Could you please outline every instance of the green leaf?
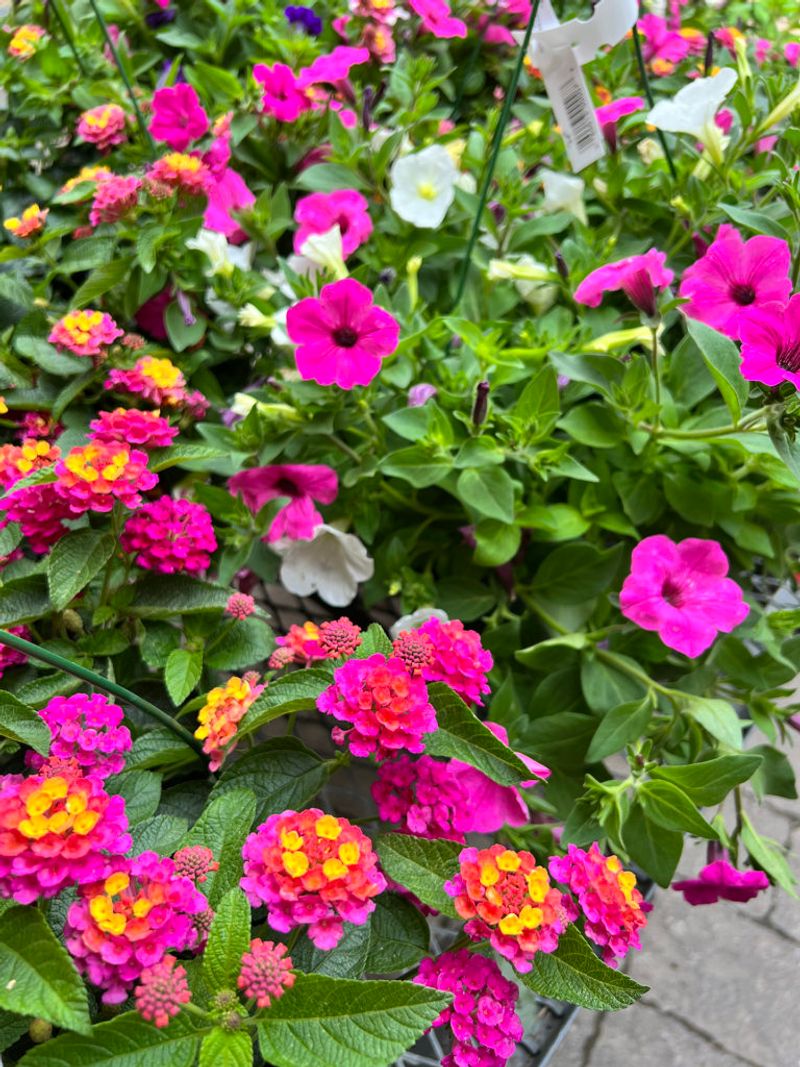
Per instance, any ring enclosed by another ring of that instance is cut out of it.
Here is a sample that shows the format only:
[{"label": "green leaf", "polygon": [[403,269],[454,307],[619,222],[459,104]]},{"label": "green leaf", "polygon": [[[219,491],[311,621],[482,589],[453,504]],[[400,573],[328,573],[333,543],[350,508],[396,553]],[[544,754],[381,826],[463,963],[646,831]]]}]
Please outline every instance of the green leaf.
[{"label": "green leaf", "polygon": [[20,527],[15,523],[9,523],[0,530],[0,557],[9,556],[22,540],[22,532]]},{"label": "green leaf", "polygon": [[369,974],[387,974],[403,971],[417,964],[422,957],[428,953],[430,945],[430,929],[427,922],[416,907],[407,900],[396,893],[384,892],[375,899],[376,908],[370,919],[370,942],[364,969]]},{"label": "green leaf", "polygon": [[377,837],[376,846],[383,870],[395,881],[413,893],[424,903],[451,917],[457,916],[452,898],[443,890],[444,883],[454,877],[458,869],[458,856],[462,848],[454,842],[442,840],[430,840],[405,834],[390,833]]},{"label": "green leaf", "polygon": [[[605,713],[623,703],[638,702],[644,696],[646,688],[643,683],[611,665],[599,657],[589,653],[582,658],[581,667],[581,682],[583,694],[587,704],[593,711]],[[622,664],[627,662],[636,668],[637,664],[619,653],[614,653],[614,659]]]},{"label": "green leaf", "polygon": [[211,850],[219,866],[217,872],[209,872],[207,880],[202,886],[211,906],[215,906],[226,892],[239,884],[242,873],[242,847],[256,817],[256,796],[248,789],[234,788],[213,797],[192,829],[182,843],[182,847],[193,845],[203,845]]},{"label": "green leaf", "polygon": [[198,1053],[202,1031],[193,1017],[184,1011],[171,1020],[168,1027],[161,1029],[146,1021],[137,1012],[131,1011],[93,1027],[88,1035],[64,1034],[30,1050],[20,1062],[20,1067],[194,1067]]},{"label": "green leaf", "polygon": [[764,212],[755,211],[726,203],[719,203],[720,209],[734,222],[758,235],[768,235],[787,242],[791,242],[791,236],[783,226],[769,215]]},{"label": "green leaf", "polygon": [[329,192],[341,189],[354,189],[363,190],[368,187],[362,178],[352,169],[341,164],[333,163],[322,163],[308,167],[301,171],[294,183],[299,188],[314,192]]},{"label": "green leaf", "polygon": [[456,618],[466,622],[479,618],[489,612],[496,604],[496,595],[478,581],[464,577],[442,579],[437,585],[436,603],[452,618]]},{"label": "green leaf", "polygon": [[506,524],[496,519],[482,519],[475,527],[476,548],[474,555],[474,560],[477,565],[485,567],[497,567],[511,560],[518,552],[521,541],[521,530],[518,525]]},{"label": "green leaf", "polygon": [[718,836],[716,832],[700,814],[696,807],[678,787],[666,781],[651,780],[642,783],[637,794],[643,811],[651,821],[669,830],[685,831],[700,837],[717,840]]},{"label": "green leaf", "polygon": [[417,1040],[450,1002],[449,996],[408,982],[354,981],[312,974],[298,975],[294,986],[272,1005],[258,1026],[259,1046],[264,1059],[275,1067],[386,1067]]},{"label": "green leaf", "polygon": [[623,546],[619,544],[605,551],[601,551],[591,544],[577,543],[560,546],[550,553],[540,566],[534,578],[533,589],[535,593],[550,600],[566,604],[582,604],[602,592],[611,584],[617,571]]},{"label": "green leaf", "polygon": [[384,473],[408,481],[414,488],[424,488],[440,482],[452,469],[452,461],[449,457],[433,454],[430,449],[420,446],[413,446],[390,453],[380,461],[380,468]]},{"label": "green leaf", "polygon": [[800,481],[800,443],[794,435],[789,437],[779,418],[769,413],[767,420],[767,426],[770,439],[778,455],[797,480]]},{"label": "green leaf", "polygon": [[639,804],[635,802],[622,827],[623,840],[627,851],[634,862],[646,872],[660,885],[665,887],[669,885],[681,856],[684,838],[681,833],[663,828],[647,817]]},{"label": "green leaf", "polygon": [[0,627],[7,628],[18,623],[37,620],[49,615],[51,611],[51,604],[44,575],[36,575],[6,582],[0,590]]},{"label": "green leaf", "polygon": [[765,795],[781,796],[790,799],[798,799],[794,769],[790,761],[784,753],[767,744],[755,746],[749,750],[750,754],[756,754],[761,756],[763,761],[753,777],[752,786],[754,791],[761,801]]},{"label": "green leaf", "polygon": [[234,887],[224,895],[217,906],[207,943],[203,953],[203,976],[211,994],[226,988],[236,988],[236,979],[241,969],[241,957],[248,950],[250,941],[251,916],[249,903],[243,891]]},{"label": "green leaf", "polygon": [[107,792],[112,795],[121,795],[125,800],[125,812],[131,826],[154,815],[159,805],[161,794],[161,775],[153,772],[140,770],[126,770],[108,779],[106,786]]},{"label": "green leaf", "polygon": [[76,308],[84,307],[93,303],[96,299],[127,279],[134,264],[134,256],[127,256],[121,259],[112,260],[96,268],[72,297],[72,305]]},{"label": "green leaf", "polygon": [[564,430],[577,442],[591,448],[610,448],[620,443],[625,436],[626,425],[623,419],[610,407],[601,403],[591,401],[573,408],[557,422],[558,427]]},{"label": "green leaf", "polygon": [[564,1001],[595,1011],[615,1011],[628,1007],[648,991],[648,987],[640,985],[626,975],[605,965],[597,956],[587,941],[573,924],[560,935],[558,947],[554,953],[537,953],[532,971],[520,976],[522,983],[541,996]]},{"label": "green leaf", "polygon": [[8,692],[0,691],[0,736],[5,737],[29,747],[42,756],[48,755],[52,738],[49,728],[39,713]]},{"label": "green leaf", "polygon": [[115,237],[88,237],[71,243],[60,257],[57,269],[59,273],[68,274],[86,271],[105,265],[113,261],[116,242]]},{"label": "green leaf", "polygon": [[181,575],[151,575],[136,582],[132,589],[132,597],[128,611],[146,618],[159,618],[172,619],[174,615],[210,611],[223,611],[230,595],[230,590]]},{"label": "green leaf", "polygon": [[15,336],[13,346],[17,353],[31,360],[48,373],[61,377],[72,377],[76,374],[83,374],[87,368],[85,358],[75,357],[59,351],[42,338],[29,336]]},{"label": "green leaf", "polygon": [[696,319],[686,318],[687,331],[698,347],[709,370],[712,375],[729,410],[733,421],[737,423],[748,400],[750,386],[741,374],[739,352],[734,342],[722,334]]},{"label": "green leaf", "polygon": [[742,745],[742,723],[732,705],[726,701],[687,695],[683,710],[693,718],[713,737],[732,748],[740,749]]},{"label": "green leaf", "polygon": [[225,457],[226,453],[220,449],[206,445],[189,442],[182,442],[162,448],[153,450],[150,454],[148,462],[148,469],[157,473],[175,466],[187,466],[191,464],[201,464],[208,461]]},{"label": "green leaf", "polygon": [[751,778],[761,765],[762,756],[749,753],[740,755],[728,755],[690,765],[661,766],[651,768],[651,777],[670,782],[677,786],[699,806],[711,806],[721,803],[733,788]]},{"label": "green leaf", "polygon": [[154,851],[164,855],[170,855],[179,847],[187,832],[188,824],[186,819],[168,814],[157,814],[132,826],[130,830],[133,841],[133,853],[137,855],[145,851]]},{"label": "green leaf", "polygon": [[307,710],[311,711],[315,710],[317,697],[331,685],[332,678],[328,671],[312,668],[295,671],[272,682],[250,707],[239,724],[238,736],[245,736],[281,716]]},{"label": "green leaf", "polygon": [[477,717],[460,697],[443,683],[433,683],[428,686],[429,699],[436,710],[438,729],[425,737],[425,750],[428,755],[444,758],[455,758],[476,768],[501,785],[518,785],[521,781],[530,780],[531,773],[515,753],[498,739]]},{"label": "green leaf", "polygon": [[113,554],[116,543],[111,536],[91,529],[83,529],[67,534],[54,545],[47,559],[47,581],[53,608],[60,612],[84,589],[106,564]]},{"label": "green leaf", "polygon": [[0,276],[0,329],[4,330],[24,317],[33,304],[33,292],[27,282],[21,277],[15,277],[13,273],[3,272]]},{"label": "green leaf", "polygon": [[168,305],[164,314],[164,324],[171,346],[175,351],[180,352],[197,344],[203,339],[207,326],[206,319],[201,315],[190,314],[190,322],[186,319],[183,312],[177,302],[173,302]]},{"label": "green leaf", "polygon": [[155,767],[172,769],[183,764],[195,761],[199,757],[196,752],[166,727],[158,727],[142,734],[135,740],[126,760],[126,769],[150,769]]},{"label": "green leaf", "polygon": [[626,745],[638,739],[643,735],[652,716],[652,705],[650,699],[622,703],[605,714],[593,738],[586,756],[587,763],[596,762],[624,749]]},{"label": "green leaf", "polygon": [[363,659],[379,652],[388,658],[394,653],[392,643],[383,628],[378,623],[372,623],[362,635],[361,643],[355,651],[352,658]]},{"label": "green leaf", "polygon": [[231,1031],[216,1026],[203,1040],[200,1050],[198,1067],[252,1067],[254,1053],[253,1041],[249,1031],[245,1030]]},{"label": "green leaf", "polygon": [[576,508],[565,504],[550,504],[546,505],[530,505],[517,515],[517,522],[523,527],[531,529],[533,538],[537,541],[558,542],[576,539],[589,529],[590,523]]},{"label": "green leaf", "polygon": [[552,669],[554,659],[562,649],[571,652],[580,650],[587,645],[586,635],[582,633],[574,633],[549,639],[523,649],[518,650],[515,654],[517,660],[523,664],[536,670]]},{"label": "green leaf", "polygon": [[206,650],[206,663],[209,668],[230,671],[256,668],[267,660],[275,647],[274,635],[271,628],[264,620],[255,617],[237,621],[220,642]]},{"label": "green leaf", "polygon": [[86,989],[70,957],[48,925],[43,914],[34,906],[9,908],[0,915],[0,1008],[20,1014],[38,1016],[58,1026],[85,1034],[91,1032]]},{"label": "green leaf", "polygon": [[256,818],[259,822],[271,814],[288,809],[301,810],[307,807],[328,779],[333,768],[296,738],[287,736],[273,739],[253,748],[226,769],[212,791],[212,797],[216,798],[233,789],[248,788],[255,794],[257,802]]},{"label": "green leaf", "polygon": [[337,978],[360,978],[366,969],[366,963],[371,941],[371,917],[369,922],[356,926],[346,922],[342,939],[333,950],[324,950],[317,948],[307,936],[299,940],[292,949],[291,956],[295,968],[307,973],[322,974]]},{"label": "green leaf", "polygon": [[774,881],[793,897],[798,897],[795,889],[797,882],[792,870],[788,863],[782,850],[773,842],[760,836],[756,831],[746,814],[742,813],[742,828],[741,841],[754,861]]},{"label": "green leaf", "polygon": [[463,503],[478,513],[505,523],[511,523],[514,519],[514,487],[510,476],[505,470],[492,468],[466,469],[459,475],[456,485],[456,492]]},{"label": "green leaf", "polygon": [[203,667],[203,651],[191,651],[179,648],[171,652],[167,659],[164,675],[164,682],[173,704],[177,706],[183,703],[199,682]]}]

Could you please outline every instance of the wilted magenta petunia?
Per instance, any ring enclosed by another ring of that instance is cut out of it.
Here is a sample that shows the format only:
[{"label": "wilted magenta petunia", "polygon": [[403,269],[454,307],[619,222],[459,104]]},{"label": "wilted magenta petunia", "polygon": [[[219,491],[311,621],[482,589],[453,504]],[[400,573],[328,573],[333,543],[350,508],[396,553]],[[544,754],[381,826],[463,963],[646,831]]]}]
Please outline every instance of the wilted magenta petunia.
[{"label": "wilted magenta petunia", "polygon": [[742,358],[741,373],[745,379],[772,386],[788,381],[800,389],[800,294],[795,294],[785,306],[778,303],[767,303],[742,315],[739,333],[742,342],[741,353]]},{"label": "wilted magenta petunia", "polygon": [[721,859],[704,866],[699,873],[697,878],[674,882],[670,888],[682,892],[687,902],[692,905],[713,904],[722,899],[737,902],[747,902],[769,887],[768,877],[761,871],[741,871],[736,869],[727,860]]},{"label": "wilted magenta petunia", "polygon": [[299,200],[295,208],[294,217],[298,225],[294,238],[294,249],[299,255],[306,241],[311,235],[325,233],[338,224],[342,240],[342,252],[346,258],[368,239],[373,230],[366,199],[354,189],[341,189],[326,193],[314,193]]},{"label": "wilted magenta petunia", "polygon": [[745,242],[735,227],[722,223],[714,241],[705,254],[684,272],[678,295],[688,300],[682,309],[687,316],[703,322],[732,338],[738,338],[740,326],[749,310],[771,302],[786,303],[791,292],[791,251],[785,240],[767,236],[755,236]]},{"label": "wilted magenta petunia", "polygon": [[173,86],[158,89],[154,94],[152,103],[153,115],[149,127],[149,131],[155,140],[165,142],[175,151],[184,152],[191,142],[204,136],[209,128],[209,120],[194,88],[186,83],[179,83]]},{"label": "wilted magenta petunia", "polygon": [[321,385],[335,384],[344,389],[368,385],[379,372],[382,359],[396,350],[399,338],[399,323],[390,313],[374,305],[371,291],[367,287],[351,278],[346,278],[323,287],[319,298],[307,297],[288,309],[286,324],[290,339],[298,346],[295,354],[298,370],[303,380],[312,380]]},{"label": "wilted magenta petunia", "polygon": [[651,248],[645,254],[633,256],[598,268],[590,273],[579,285],[574,295],[576,301],[591,307],[598,307],[606,292],[622,290],[638,310],[653,318],[657,313],[656,290],[670,284],[674,276],[674,272],[665,266],[666,253]]},{"label": "wilted magenta petunia", "polygon": [[624,96],[596,108],[595,113],[607,144],[612,152],[617,149],[617,124],[619,120],[644,108],[644,98],[637,96]]},{"label": "wilted magenta petunia", "polygon": [[291,502],[278,512],[265,538],[270,543],[285,538],[292,540],[308,540],[312,538],[315,527],[324,522],[323,518],[314,505],[314,500],[325,505],[335,501],[338,491],[337,473],[330,467],[323,465],[284,464],[258,467],[239,472],[230,479],[228,485],[232,493],[241,495],[246,506],[256,514],[268,501],[280,497],[289,497]]},{"label": "wilted magenta petunia", "polygon": [[678,543],[661,534],[643,539],[633,550],[630,573],[624,581],[620,595],[620,605],[623,615],[644,629],[657,632],[666,646],[693,658],[700,655],[711,646],[719,631],[729,633],[746,618],[749,610],[739,586],[727,576],[728,561],[718,541],[688,538]]}]

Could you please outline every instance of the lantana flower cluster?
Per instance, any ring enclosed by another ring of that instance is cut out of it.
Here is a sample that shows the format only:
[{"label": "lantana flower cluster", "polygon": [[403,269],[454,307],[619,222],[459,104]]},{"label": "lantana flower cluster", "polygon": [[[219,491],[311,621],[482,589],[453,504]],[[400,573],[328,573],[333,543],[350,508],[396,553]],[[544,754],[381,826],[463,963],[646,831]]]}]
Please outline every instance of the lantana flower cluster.
[{"label": "lantana flower cluster", "polygon": [[77,446],[55,464],[57,479],[55,486],[56,493],[66,504],[72,516],[79,516],[89,511],[101,513],[111,511],[116,500],[128,509],[136,509],[142,502],[142,493],[151,490],[158,482],[158,475],[147,468],[147,453],[117,442],[105,444],[95,440],[83,446]]},{"label": "lantana flower cluster", "polygon": [[195,737],[203,742],[203,751],[210,757],[209,770],[216,771],[236,745],[236,735],[239,723],[249,708],[265,688],[265,684],[260,684],[258,673],[250,672],[242,677],[232,676],[223,687],[216,687],[207,694],[205,703],[198,713],[199,725],[195,731]]},{"label": "lantana flower cluster", "polygon": [[204,572],[209,567],[211,556],[218,546],[210,514],[203,505],[186,499],[165,495],[140,507],[127,521],[121,535],[121,547],[133,556],[136,564],[142,568],[168,574]]},{"label": "lantana flower cluster", "polygon": [[[50,748],[50,756],[65,760],[75,759],[84,775],[105,779],[124,770],[125,754],[130,750],[132,743],[130,732],[123,724],[124,710],[99,693],[90,694],[78,693],[69,697],[55,696],[39,712],[49,728],[53,738]],[[47,761],[35,753],[29,753],[26,758],[30,766],[38,769]]]}]

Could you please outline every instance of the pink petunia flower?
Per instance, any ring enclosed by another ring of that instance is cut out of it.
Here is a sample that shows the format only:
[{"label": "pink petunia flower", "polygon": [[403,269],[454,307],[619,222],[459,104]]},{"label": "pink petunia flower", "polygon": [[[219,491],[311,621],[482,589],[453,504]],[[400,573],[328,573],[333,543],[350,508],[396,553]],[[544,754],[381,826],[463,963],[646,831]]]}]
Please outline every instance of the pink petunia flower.
[{"label": "pink petunia flower", "polygon": [[290,123],[295,121],[300,114],[311,109],[312,105],[311,97],[288,66],[281,63],[275,63],[272,67],[262,64],[256,64],[253,69],[253,78],[263,86],[262,106],[264,111],[280,122]]},{"label": "pink petunia flower", "polygon": [[208,183],[206,191],[208,199],[203,222],[204,228],[224,234],[231,243],[239,243],[245,239],[246,233],[234,216],[235,212],[243,211],[255,203],[256,198],[241,175],[231,167],[225,167],[220,173],[211,172],[212,177]]},{"label": "pink petunia flower", "polygon": [[755,57],[756,63],[760,65],[764,63],[768,57],[771,50],[772,50],[773,44],[770,40],[763,38],[758,38],[755,45]]},{"label": "pink petunia flower", "polygon": [[373,228],[366,199],[356,190],[334,190],[329,193],[314,193],[299,200],[295,208],[294,217],[298,225],[294,238],[294,251],[301,255],[302,248],[310,235],[326,233],[335,226],[339,227],[342,240],[342,250],[345,257],[352,253],[369,238]]},{"label": "pink petunia flower", "polygon": [[651,64],[654,72],[660,75],[670,73],[676,64],[686,57],[690,50],[690,43],[680,33],[669,29],[665,19],[649,12],[638,20],[637,27],[643,39],[643,53],[645,61]]},{"label": "pink petunia flower", "polygon": [[784,57],[787,63],[794,68],[800,64],[800,42],[793,41],[786,44],[784,48]]},{"label": "pink petunia flower", "polygon": [[313,535],[314,528],[325,521],[314,505],[314,500],[324,505],[335,501],[338,491],[338,480],[335,470],[325,465],[283,464],[251,468],[234,475],[227,484],[232,494],[241,494],[244,504],[255,514],[268,502],[278,497],[290,497],[290,502],[277,513],[265,539],[270,543],[285,538],[293,540],[309,540]]},{"label": "pink petunia flower", "polygon": [[344,389],[368,385],[379,372],[382,359],[396,351],[399,339],[400,324],[390,313],[374,305],[371,290],[353,278],[345,278],[323,287],[319,298],[307,297],[288,309],[286,324],[290,339],[298,346],[295,355],[298,370],[303,380],[312,380],[321,385],[335,384]]},{"label": "pink petunia flower", "polygon": [[208,116],[201,104],[195,89],[187,83],[179,83],[175,85],[158,89],[153,96],[152,105],[153,116],[149,126],[149,131],[155,140],[165,142],[175,151],[184,152],[190,143],[204,136],[209,128]]},{"label": "pink petunia flower", "polygon": [[462,38],[467,37],[467,26],[462,20],[454,17],[446,0],[408,0],[409,5],[420,18],[424,29],[441,39]]},{"label": "pink petunia flower", "polygon": [[298,84],[303,88],[324,83],[335,84],[346,81],[353,66],[369,62],[370,56],[369,51],[365,48],[345,46],[338,46],[330,53],[317,57],[310,66],[301,70],[298,75]]},{"label": "pink petunia flower", "polygon": [[620,605],[623,615],[645,630],[656,631],[666,646],[693,658],[700,655],[712,645],[718,632],[729,633],[745,619],[750,610],[738,585],[727,576],[728,560],[717,541],[689,538],[677,543],[662,534],[644,538],[633,550],[630,573],[624,581],[620,595]]},{"label": "pink petunia flower", "polygon": [[575,301],[595,308],[601,303],[604,293],[613,291],[622,290],[636,308],[646,316],[653,318],[657,316],[657,290],[670,284],[674,276],[673,271],[665,267],[666,253],[652,249],[642,255],[636,255],[593,270],[580,284],[574,294]]},{"label": "pink petunia flower", "polygon": [[800,389],[800,294],[794,294],[785,306],[779,303],[766,303],[760,307],[751,309],[741,317],[739,335],[742,342],[741,353],[742,358],[741,373],[745,379],[772,386],[788,381]]},{"label": "pink petunia flower", "polygon": [[726,900],[742,903],[748,902],[770,886],[766,875],[760,871],[742,871],[735,869],[726,859],[721,859],[704,866],[695,879],[689,879],[672,883],[671,888],[683,893],[686,901],[692,905],[716,904],[719,900]]},{"label": "pink petunia flower", "polygon": [[637,96],[625,96],[596,108],[595,113],[605,139],[611,151],[616,151],[617,145],[617,124],[619,120],[644,108],[644,98]]},{"label": "pink petunia flower", "polygon": [[678,294],[687,300],[682,309],[687,316],[701,321],[734,339],[739,336],[739,328],[746,311],[770,302],[786,303],[791,292],[791,251],[786,241],[768,236],[754,236],[745,242],[735,228],[723,223],[707,252],[684,272]]}]

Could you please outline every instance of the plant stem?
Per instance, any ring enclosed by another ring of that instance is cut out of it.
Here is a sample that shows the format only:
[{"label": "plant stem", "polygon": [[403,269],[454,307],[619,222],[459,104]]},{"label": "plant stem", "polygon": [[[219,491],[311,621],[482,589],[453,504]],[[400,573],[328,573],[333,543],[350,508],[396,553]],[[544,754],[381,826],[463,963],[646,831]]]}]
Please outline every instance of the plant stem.
[{"label": "plant stem", "polygon": [[202,746],[186,728],[182,726],[163,710],[124,687],[113,682],[94,671],[77,664],[3,629],[0,629],[0,643],[66,672],[133,705],[165,726],[183,741],[197,752],[202,754]]},{"label": "plant stem", "polygon": [[473,250],[477,241],[481,220],[486,204],[493,175],[503,142],[503,135],[509,120],[516,93],[517,87],[539,9],[540,0],[534,0],[530,17],[506,94],[503,107],[494,136],[491,152],[480,190],[479,201],[461,268],[454,304],[454,311],[460,305],[466,285]]},{"label": "plant stem", "polygon": [[596,648],[594,653],[597,658],[622,673],[639,682],[649,690],[653,690],[666,696],[674,702],[674,698],[684,695],[678,691],[673,690],[651,679],[648,675],[627,663],[624,659],[620,658],[613,653],[605,650]]},{"label": "plant stem", "polygon": [[70,28],[61,6],[61,0],[51,0],[51,6],[61,27],[66,42],[75,59],[77,65],[80,71],[84,76],[88,76],[88,73],[79,54]]},{"label": "plant stem", "polygon": [[156,147],[142,114],[130,79],[114,42],[111,36],[106,22],[100,10],[96,0],[89,0],[91,6],[113,58],[115,64],[124,83],[135,114],[136,120],[142,134],[149,148],[151,156],[156,155]]},{"label": "plant stem", "polygon": [[651,334],[652,338],[651,347],[651,361],[655,387],[655,399],[657,407],[654,419],[654,431],[660,430],[661,416],[661,390],[660,371],[658,355],[658,332],[656,328],[651,327]]},{"label": "plant stem", "polygon": [[[655,105],[642,52],[640,36],[635,22],[632,29],[634,49],[644,90],[651,110]],[[673,179],[677,181],[677,172],[663,131],[657,128],[656,133],[663,149],[670,173]]]}]

